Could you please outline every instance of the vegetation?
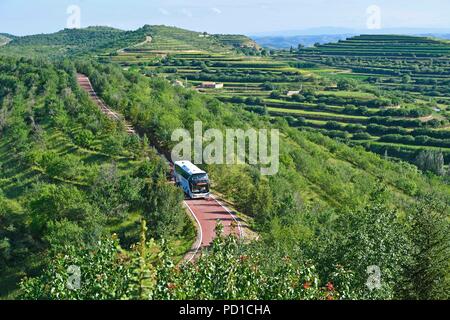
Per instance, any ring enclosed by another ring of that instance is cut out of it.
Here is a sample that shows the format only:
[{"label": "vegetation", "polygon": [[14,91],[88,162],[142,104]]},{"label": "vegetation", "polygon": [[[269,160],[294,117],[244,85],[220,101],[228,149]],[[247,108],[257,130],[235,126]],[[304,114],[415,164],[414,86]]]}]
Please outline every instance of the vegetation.
[{"label": "vegetation", "polygon": [[[62,62],[54,65],[25,59],[1,58],[0,63],[2,92],[0,96],[0,169],[0,220],[1,258],[0,267],[1,295],[11,292],[18,277],[42,267],[41,259],[49,249],[55,250],[72,243],[89,245],[113,231],[121,235],[121,243],[126,247],[138,240],[139,226],[135,224],[142,218],[157,222],[149,231],[150,237],[189,242],[193,240],[193,228],[181,206],[182,193],[175,188],[162,184],[168,171],[163,161],[138,138],[125,135],[121,126],[106,119],[78,86],[75,79],[75,70],[69,62]],[[116,144],[113,150],[110,144],[111,139]],[[174,252],[181,256],[185,252]]]},{"label": "vegetation", "polygon": [[[201,92],[218,98],[222,101],[242,104],[243,108],[262,114],[285,118],[290,125],[304,129],[317,129],[322,133],[350,144],[359,144],[371,151],[384,155],[387,151],[391,156],[414,163],[420,151],[441,148],[446,163],[450,162],[450,151],[448,139],[434,134],[445,134],[450,119],[447,111],[448,99],[435,91],[447,84],[437,82],[429,93],[419,90],[422,94],[417,96],[419,82],[410,71],[405,71],[397,56],[386,55],[403,45],[406,64],[411,64],[412,56],[429,44],[433,45],[430,55],[418,58],[424,67],[438,58],[445,68],[446,62],[445,51],[449,48],[447,43],[421,38],[407,37],[398,42],[395,37],[372,39],[368,36],[352,38],[338,43],[344,50],[354,49],[355,56],[343,57],[330,49],[336,46],[330,45],[286,51],[256,50],[238,52],[227,50],[212,43],[213,36],[197,35],[176,29],[154,27],[155,38],[150,42],[129,48],[117,55],[101,57],[103,62],[112,61],[150,76],[164,75],[171,81],[177,80],[185,86],[195,86]],[[382,76],[390,79],[385,81],[376,74],[367,75],[368,71],[364,71],[364,82],[352,77],[360,71],[353,65],[362,64],[361,59],[365,59],[365,64],[390,66],[392,72]],[[357,49],[368,51],[374,47],[374,52],[387,48],[383,60],[377,56],[359,57]],[[206,81],[224,83],[224,89],[204,89],[199,86]],[[332,129],[317,125],[317,121],[339,123],[337,127]],[[410,131],[424,130],[424,137],[410,139]],[[371,125],[385,126],[385,130],[365,131]],[[397,137],[385,136],[398,129],[402,130]],[[395,143],[398,150],[393,150],[387,143]],[[357,130],[353,128],[355,124],[359,126]],[[335,59],[340,59],[347,62],[340,62]],[[430,86],[424,83],[424,88]]]},{"label": "vegetation", "polygon": [[0,34],[0,46],[2,46],[8,43],[11,39],[4,35]]},{"label": "vegetation", "polygon": [[[394,128],[386,128],[385,132],[369,132],[372,136],[369,144],[364,144],[370,150],[382,153],[390,150],[383,142],[395,143],[399,149],[394,156],[413,162],[419,155],[421,151],[434,149],[426,147],[440,147],[448,163],[448,152],[447,139],[442,136],[446,134],[449,119],[448,106],[449,89],[446,77],[449,60],[450,48],[447,42],[436,39],[421,37],[377,35],[363,35],[311,48],[301,49],[296,53],[299,59],[315,66],[317,72],[336,81],[339,89],[347,87],[353,91],[364,90],[371,92],[384,99],[384,103],[378,106],[384,109],[373,115],[387,118],[388,122],[382,123],[377,120],[375,123],[390,127],[402,127],[409,130],[393,133],[398,135],[386,137],[386,131]],[[421,137],[410,138],[410,129],[417,131],[427,132]],[[411,118],[406,122],[392,121],[404,117]],[[420,146],[412,154],[409,145]],[[436,140],[429,138],[436,138],[434,134],[443,135]],[[325,71],[324,66],[331,69]]]},{"label": "vegetation", "polygon": [[[448,237],[450,188],[446,179],[440,176],[446,174],[446,119],[435,114],[420,96],[413,100],[408,92],[391,94],[359,80],[337,79],[315,70],[309,59],[297,60],[298,52],[268,52],[256,47],[242,47],[243,37],[213,36],[163,27],[146,27],[142,38],[121,51],[116,44],[91,58],[73,59],[54,62],[1,57],[0,165],[2,169],[0,179],[0,228],[1,278],[14,289],[19,277],[23,279],[16,294],[23,299],[409,299],[448,299],[450,254]],[[275,128],[281,130],[280,169],[276,176],[262,176],[257,165],[204,165],[213,182],[213,188],[254,221],[251,227],[259,233],[259,240],[245,244],[232,237],[219,237],[195,264],[177,264],[180,253],[173,251],[170,240],[191,240],[193,231],[181,206],[181,192],[165,182],[167,169],[148,141],[162,154],[168,154],[174,145],[171,136],[174,129],[184,128],[192,132],[196,120],[203,121],[203,128]],[[101,115],[75,82],[75,71],[88,75],[96,91],[109,106],[124,115],[144,138],[130,137],[123,133],[123,124],[111,122]],[[408,147],[417,149],[411,156],[425,173],[411,163],[389,160],[387,145],[393,150]],[[171,82],[186,79],[189,87],[205,80],[225,81],[224,90],[191,90]],[[66,286],[73,274],[72,265],[82,269],[80,288],[76,291]],[[380,268],[381,280],[367,287],[371,265]],[[381,148],[382,157],[364,149]]]}]

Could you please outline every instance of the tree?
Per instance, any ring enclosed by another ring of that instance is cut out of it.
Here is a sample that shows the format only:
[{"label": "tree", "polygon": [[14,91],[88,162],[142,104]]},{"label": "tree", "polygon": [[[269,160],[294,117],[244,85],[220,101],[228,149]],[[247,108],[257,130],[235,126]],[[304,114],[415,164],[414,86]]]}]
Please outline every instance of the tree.
[{"label": "tree", "polygon": [[20,265],[23,259],[27,257],[32,249],[34,244],[29,234],[29,230],[27,224],[26,217],[23,213],[23,209],[16,202],[6,199],[0,189],[0,270],[5,270],[7,266],[16,265]]},{"label": "tree", "polygon": [[340,90],[352,90],[356,88],[356,83],[354,80],[346,79],[340,79],[337,84],[337,88]]},{"label": "tree", "polygon": [[429,300],[440,299],[450,299],[450,224],[448,218],[448,206],[435,195],[429,194],[422,198],[420,202],[414,206],[408,216],[409,222],[409,236],[413,245],[412,258],[406,273],[405,281],[403,284],[405,297],[409,299]]},{"label": "tree", "polygon": [[429,150],[421,151],[418,155],[416,159],[416,163],[419,168],[424,171],[429,171],[434,173],[438,175],[444,175],[444,157],[442,152],[435,151]]},{"label": "tree", "polygon": [[184,199],[182,192],[177,188],[171,185],[167,184],[165,178],[154,181],[147,181],[142,193],[142,198],[144,210],[144,216],[149,226],[149,233],[151,237],[158,239],[170,239],[177,235],[181,235],[185,227],[189,222],[184,210],[180,205]]},{"label": "tree", "polygon": [[279,299],[294,300],[355,298],[349,290],[352,274],[340,267],[332,276],[337,286],[331,281],[321,285],[314,265],[309,262],[298,261],[288,256],[279,257],[277,252],[258,245],[244,245],[234,237],[224,238],[221,234],[221,223],[215,231],[218,235],[208,252],[198,258],[195,264],[188,263],[176,265],[170,257],[167,247],[162,242],[159,246],[153,241],[146,242],[145,223],[142,223],[141,241],[128,252],[122,250],[116,237],[103,239],[93,247],[85,247],[73,244],[66,247],[63,253],[53,252],[50,257],[51,262],[40,277],[22,279],[20,299],[45,299],[106,300],[117,299],[198,300]]},{"label": "tree", "polygon": [[94,137],[94,135],[90,130],[84,129],[74,133],[73,136],[74,142],[78,145],[82,147],[87,148],[91,147]]},{"label": "tree", "polygon": [[50,177],[54,177],[71,180],[75,179],[83,174],[83,164],[78,157],[72,154],[62,155],[57,154],[56,152],[50,151],[42,154],[41,159],[37,159],[39,164],[45,171]]},{"label": "tree", "polygon": [[411,82],[412,80],[411,76],[408,74],[404,75],[402,78],[402,82],[405,84],[407,84]]},{"label": "tree", "polygon": [[145,182],[141,179],[119,174],[116,164],[102,166],[99,174],[92,185],[90,195],[93,202],[100,208],[101,212],[110,217],[124,217],[130,208],[136,207],[141,199],[141,192]]},{"label": "tree", "polygon": [[108,137],[103,140],[102,141],[102,151],[107,154],[112,156],[116,156],[120,155],[123,151],[123,137],[120,135],[114,135]]},{"label": "tree", "polygon": [[[373,299],[392,299],[396,297],[398,279],[403,277],[411,244],[408,239],[404,225],[398,220],[396,211],[389,208],[386,202],[387,193],[384,187],[378,187],[371,195],[366,205],[358,209],[349,209],[341,212],[336,222],[336,227],[332,236],[328,238],[326,248],[319,264],[323,267],[329,268],[336,265],[340,265],[353,272],[355,276],[351,285],[359,297]],[[371,291],[366,285],[370,275],[366,272],[370,266],[376,266],[381,272],[380,287]]]},{"label": "tree", "polygon": [[90,300],[94,299],[103,300],[120,299],[129,296],[132,273],[129,260],[122,254],[117,239],[103,239],[91,247],[73,244],[65,246],[64,251],[51,253],[51,259],[48,263],[42,275],[36,278],[24,278],[21,284],[21,293],[19,298],[30,300]]},{"label": "tree", "polygon": [[282,94],[280,91],[272,91],[270,95],[270,98],[273,99],[280,99]]},{"label": "tree", "polygon": [[[36,185],[30,196],[27,210],[31,218],[31,229],[34,235],[41,239],[45,239],[47,243],[56,243],[64,245],[74,239],[81,240],[79,231],[74,225],[70,226],[65,222],[70,221],[83,228],[82,241],[95,241],[103,231],[99,227],[103,225],[103,217],[99,216],[97,209],[88,203],[83,193],[75,187],[49,184]],[[57,227],[57,222],[64,224],[64,229],[69,231],[71,230],[76,232],[72,237],[67,233],[60,233]],[[61,239],[58,235],[62,235]]]}]

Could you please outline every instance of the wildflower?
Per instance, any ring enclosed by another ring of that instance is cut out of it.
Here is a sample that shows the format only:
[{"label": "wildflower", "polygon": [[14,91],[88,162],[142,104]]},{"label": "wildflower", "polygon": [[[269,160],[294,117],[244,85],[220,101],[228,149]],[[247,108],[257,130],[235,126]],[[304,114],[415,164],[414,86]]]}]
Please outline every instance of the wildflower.
[{"label": "wildflower", "polygon": [[332,282],[328,282],[326,286],[327,290],[330,291],[334,291],[334,286]]},{"label": "wildflower", "polygon": [[177,285],[176,287],[176,284],[172,283],[169,283],[167,286],[167,288],[171,291],[175,289],[176,289]]},{"label": "wildflower", "polygon": [[249,257],[244,255],[241,255],[239,258],[239,259],[241,263],[247,261]]}]

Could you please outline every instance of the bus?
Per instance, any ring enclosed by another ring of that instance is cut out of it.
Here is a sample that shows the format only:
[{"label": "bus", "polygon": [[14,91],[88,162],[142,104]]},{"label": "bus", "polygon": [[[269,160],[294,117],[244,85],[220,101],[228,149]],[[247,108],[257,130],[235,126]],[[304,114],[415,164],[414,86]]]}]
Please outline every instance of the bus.
[{"label": "bus", "polygon": [[181,187],[187,196],[191,199],[208,198],[210,194],[210,185],[209,178],[206,172],[200,169],[189,161],[178,161],[174,163],[174,170],[173,174],[176,185]]}]

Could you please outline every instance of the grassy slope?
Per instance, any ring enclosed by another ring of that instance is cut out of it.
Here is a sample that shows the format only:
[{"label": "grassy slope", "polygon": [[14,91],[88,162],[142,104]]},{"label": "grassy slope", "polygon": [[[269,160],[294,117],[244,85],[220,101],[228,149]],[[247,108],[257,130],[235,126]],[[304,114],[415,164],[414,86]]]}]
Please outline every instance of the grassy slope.
[{"label": "grassy slope", "polygon": [[[109,155],[102,151],[102,146],[111,133],[104,132],[95,134],[89,148],[77,145],[72,136],[75,132],[85,128],[79,124],[70,127],[70,133],[57,126],[49,119],[48,119],[39,123],[39,139],[33,142],[48,152],[54,152],[60,157],[72,157],[79,161],[78,174],[70,179],[64,179],[50,175],[46,171],[46,169],[36,162],[31,163],[23,161],[23,152],[18,152],[14,143],[8,136],[8,131],[4,132],[0,131],[0,195],[5,196],[10,206],[14,208],[14,213],[20,215],[25,214],[30,195],[39,183],[53,184],[60,186],[72,186],[84,192],[88,192],[90,187],[91,175],[105,166],[114,164],[118,171],[119,175],[131,175],[143,161],[126,148],[119,155]],[[31,253],[26,261],[21,261],[21,266],[12,266],[7,270],[0,270],[0,299],[9,297],[13,298],[16,293],[17,285],[23,275],[23,270],[38,267],[42,261],[43,252],[37,252],[30,248]],[[124,247],[139,240],[140,222],[144,214],[141,208],[134,208],[123,217],[109,219],[106,228],[108,232],[118,234],[126,243]],[[195,236],[193,231],[169,241],[174,257],[177,261],[182,259],[193,243]],[[90,102],[88,97],[83,92],[76,95],[78,105],[90,106],[92,123],[107,122],[106,127],[115,128],[116,124],[100,113],[97,106]],[[23,99],[18,95],[14,98],[17,100],[8,114],[14,114],[16,104],[21,106],[25,104],[32,106],[34,112],[38,113],[46,103],[46,95],[36,95],[33,100],[28,101]],[[0,99],[0,109],[3,113],[2,104],[6,107],[6,99]],[[34,92],[30,89],[29,94],[33,96]],[[4,62],[0,55],[0,64]],[[32,132],[30,124],[28,129]],[[35,139],[31,136],[28,140]]]}]

